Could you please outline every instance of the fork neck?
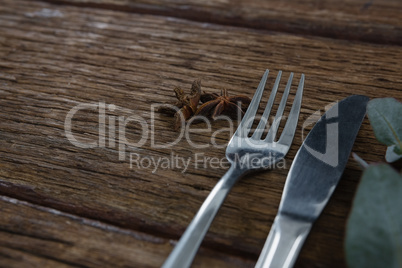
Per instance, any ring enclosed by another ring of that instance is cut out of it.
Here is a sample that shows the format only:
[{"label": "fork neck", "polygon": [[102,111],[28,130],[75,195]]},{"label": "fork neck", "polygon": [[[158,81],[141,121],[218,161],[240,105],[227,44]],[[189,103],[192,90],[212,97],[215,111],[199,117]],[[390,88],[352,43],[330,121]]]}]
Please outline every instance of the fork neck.
[{"label": "fork neck", "polygon": [[237,165],[233,164],[230,167],[218,182],[212,191],[210,195],[210,196],[219,195],[223,197],[222,199],[222,203],[228,193],[239,179],[245,174],[247,170],[243,169]]},{"label": "fork neck", "polygon": [[239,165],[235,164],[231,164],[230,168],[227,171],[223,176],[221,179],[222,182],[226,182],[224,183],[229,185],[228,186],[230,185],[230,189],[236,181],[246,172],[246,170],[241,168]]}]

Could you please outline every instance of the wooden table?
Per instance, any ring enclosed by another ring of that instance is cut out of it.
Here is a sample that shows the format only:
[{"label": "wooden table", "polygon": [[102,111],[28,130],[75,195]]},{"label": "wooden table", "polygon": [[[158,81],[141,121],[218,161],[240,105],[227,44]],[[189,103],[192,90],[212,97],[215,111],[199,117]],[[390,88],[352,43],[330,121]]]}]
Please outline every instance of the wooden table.
[{"label": "wooden table", "polygon": [[[327,105],[353,94],[364,94],[371,98],[388,97],[402,98],[402,2],[398,0],[300,1],[213,1],[115,0],[27,1],[3,0],[0,11],[0,267],[160,267],[202,203],[225,169],[197,166],[195,155],[222,159],[230,133],[222,132],[215,137],[222,149],[211,145],[211,136],[215,131],[229,126],[227,121],[214,121],[211,130],[190,134],[191,142],[206,144],[208,148],[193,148],[185,138],[168,148],[154,146],[173,141],[179,134],[172,129],[172,118],[151,111],[154,104],[174,101],[173,87],[179,86],[188,91],[194,79],[201,78],[204,91],[216,92],[225,87],[232,94],[246,94],[252,96],[265,69],[271,69],[268,85],[272,86],[276,73],[283,69],[285,82],[290,72],[295,72],[295,86],[302,72],[306,75],[305,90],[300,119],[293,145],[283,167],[252,175],[240,181],[229,195],[206,237],[194,262],[193,267],[253,267],[257,259],[276,213],[286,176],[295,154],[309,128],[302,131],[307,119],[316,111],[322,113]],[[339,185],[324,212],[314,226],[296,263],[296,267],[345,267],[344,244],[345,224],[362,170],[351,158]],[[368,162],[382,161],[386,147],[376,142],[367,118],[361,128],[353,150]],[[145,164],[152,159],[175,157],[191,160],[187,170],[177,166],[157,170],[136,166],[130,154]],[[125,146],[124,141],[132,144],[139,142],[144,131],[148,131],[143,144],[136,147]],[[205,130],[205,124],[193,127]],[[71,117],[71,130],[67,125]]]}]

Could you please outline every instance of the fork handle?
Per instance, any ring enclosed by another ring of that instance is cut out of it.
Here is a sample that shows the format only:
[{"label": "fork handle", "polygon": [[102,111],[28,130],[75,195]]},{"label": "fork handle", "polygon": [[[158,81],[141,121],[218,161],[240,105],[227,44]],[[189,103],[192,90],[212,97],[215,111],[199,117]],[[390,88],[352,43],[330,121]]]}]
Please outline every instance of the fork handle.
[{"label": "fork handle", "polygon": [[270,267],[277,268],[289,268],[293,266],[305,240],[311,228],[312,223],[298,220],[280,214],[276,216],[265,244],[255,267],[256,268],[266,268]]},{"label": "fork handle", "polygon": [[243,170],[236,168],[236,165],[232,165],[222,178],[219,181],[208,196],[177,244],[161,268],[185,268],[190,266],[202,241],[214,218],[230,190],[243,173]]}]

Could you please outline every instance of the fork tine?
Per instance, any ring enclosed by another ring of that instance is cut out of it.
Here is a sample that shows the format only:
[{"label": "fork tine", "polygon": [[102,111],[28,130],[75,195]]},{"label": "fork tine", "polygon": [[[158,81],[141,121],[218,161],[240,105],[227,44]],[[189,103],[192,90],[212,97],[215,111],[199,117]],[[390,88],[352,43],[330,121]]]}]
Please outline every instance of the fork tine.
[{"label": "fork tine", "polygon": [[267,121],[268,123],[268,118],[272,108],[275,98],[278,88],[282,73],[282,71],[279,71],[273,88],[270,95],[268,102],[261,119],[255,131],[252,136],[252,138],[257,140],[260,139],[264,131]]},{"label": "fork tine", "polygon": [[300,80],[299,84],[293,104],[287,121],[285,125],[284,129],[280,138],[278,141],[278,143],[289,145],[291,144],[294,137],[300,112],[303,92],[304,88],[304,74],[302,74]]},{"label": "fork tine", "polygon": [[245,137],[247,137],[254,119],[256,113],[258,109],[259,105],[265,86],[269,71],[268,69],[267,69],[264,74],[257,89],[251,102],[246,112],[235,133],[234,136]]},{"label": "fork tine", "polygon": [[280,123],[286,104],[293,78],[293,72],[292,72],[289,77],[286,87],[284,92],[279,106],[273,122],[265,140],[267,142],[273,142],[276,136]]}]

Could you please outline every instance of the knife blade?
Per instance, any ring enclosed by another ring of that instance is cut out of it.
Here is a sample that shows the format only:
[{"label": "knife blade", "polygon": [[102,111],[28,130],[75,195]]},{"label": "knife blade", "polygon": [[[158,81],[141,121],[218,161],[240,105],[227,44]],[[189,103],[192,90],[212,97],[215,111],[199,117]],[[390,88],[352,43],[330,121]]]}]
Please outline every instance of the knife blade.
[{"label": "knife blade", "polygon": [[308,135],[297,153],[289,171],[285,184],[278,212],[255,268],[270,267],[292,267],[305,240],[313,224],[321,213],[335,189],[345,168],[356,137],[366,112],[366,108],[369,98],[361,95],[353,95],[337,103],[328,110],[315,125]]}]

